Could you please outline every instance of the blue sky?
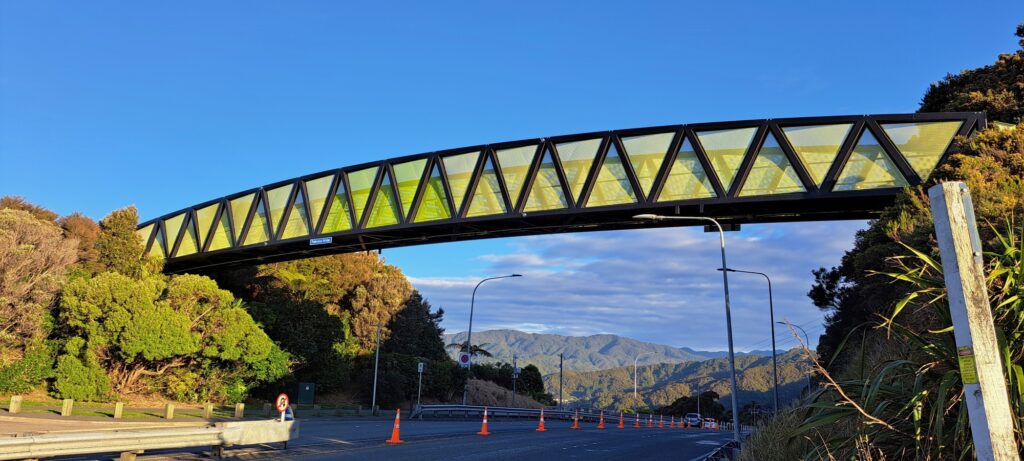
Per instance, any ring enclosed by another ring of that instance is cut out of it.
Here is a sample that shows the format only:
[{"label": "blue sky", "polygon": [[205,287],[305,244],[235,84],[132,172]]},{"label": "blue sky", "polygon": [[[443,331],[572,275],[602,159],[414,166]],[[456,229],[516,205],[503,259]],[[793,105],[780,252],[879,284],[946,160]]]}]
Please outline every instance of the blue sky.
[{"label": "blue sky", "polygon": [[[56,2],[0,1],[0,195],[17,194],[63,214],[79,210],[98,219],[113,209],[134,203],[145,219],[235,191],[312,172],[394,156],[483,143],[605,129],[752,118],[914,111],[927,86],[946,74],[991,63],[999,53],[1015,50],[1014,26],[1024,17],[1024,3],[1017,1],[966,9],[962,2],[703,2],[425,2],[362,4],[346,2]],[[482,295],[475,328],[510,327],[575,334],[616,333],[662,343],[712,349],[724,348],[719,275],[706,269],[714,260],[712,236],[697,232],[657,230],[485,241],[390,250],[384,256],[405,271],[434,304],[446,308],[448,331],[464,330],[471,280],[509,270],[527,272],[526,278],[491,286]],[[729,238],[737,248],[734,266],[773,271],[778,279],[778,316],[820,331],[821,315],[805,299],[812,268],[836,263],[862,222],[750,226]],[[761,280],[735,280],[738,347],[763,347],[767,337]],[[613,249],[618,239],[646,242],[629,254]]]}]

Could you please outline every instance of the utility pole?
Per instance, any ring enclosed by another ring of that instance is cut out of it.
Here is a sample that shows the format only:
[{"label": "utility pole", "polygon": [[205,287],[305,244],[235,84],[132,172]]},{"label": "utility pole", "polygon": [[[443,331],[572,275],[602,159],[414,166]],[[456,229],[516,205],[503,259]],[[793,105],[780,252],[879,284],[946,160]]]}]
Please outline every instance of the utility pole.
[{"label": "utility pole", "polygon": [[378,370],[380,347],[380,335],[381,323],[378,319],[377,325],[376,338],[376,349],[374,367],[373,393],[372,397],[371,414],[376,414],[376,398],[377,392]]},{"label": "utility pole", "polygon": [[564,353],[559,354],[560,359],[559,370],[559,409],[564,409],[563,400],[563,379],[564,375],[563,370],[563,365]]},{"label": "utility pole", "polygon": [[510,406],[515,407],[515,398],[517,391],[517,379],[518,377],[517,356],[513,354],[513,372],[512,376],[513,380],[512,405]]}]

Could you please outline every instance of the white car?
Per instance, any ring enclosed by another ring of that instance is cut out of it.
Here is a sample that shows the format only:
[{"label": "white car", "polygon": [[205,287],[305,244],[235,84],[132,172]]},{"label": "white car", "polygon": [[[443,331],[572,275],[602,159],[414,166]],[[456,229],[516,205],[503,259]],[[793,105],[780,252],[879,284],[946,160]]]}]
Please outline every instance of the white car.
[{"label": "white car", "polygon": [[684,421],[687,427],[700,427],[702,419],[700,413],[689,413],[684,416]]}]

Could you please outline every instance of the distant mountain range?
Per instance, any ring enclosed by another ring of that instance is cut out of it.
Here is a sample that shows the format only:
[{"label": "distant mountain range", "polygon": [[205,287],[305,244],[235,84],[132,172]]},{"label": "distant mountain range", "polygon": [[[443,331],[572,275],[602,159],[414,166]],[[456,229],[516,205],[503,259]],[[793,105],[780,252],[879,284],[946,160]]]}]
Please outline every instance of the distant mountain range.
[{"label": "distant mountain range", "polygon": [[[611,369],[628,366],[632,367],[635,357],[644,353],[639,364],[696,362],[726,357],[727,351],[701,351],[645,342],[625,337],[607,334],[578,337],[549,334],[527,333],[515,330],[502,329],[473,332],[473,343],[481,346],[495,357],[477,360],[511,362],[513,354],[517,355],[520,367],[531,363],[537,366],[543,375],[558,373],[559,353],[564,354],[564,371],[584,372]],[[454,334],[444,334],[445,344],[466,342],[466,332]],[[751,351],[740,355],[770,356],[771,351]],[[457,349],[449,348],[449,352],[453,357],[457,357]]]}]

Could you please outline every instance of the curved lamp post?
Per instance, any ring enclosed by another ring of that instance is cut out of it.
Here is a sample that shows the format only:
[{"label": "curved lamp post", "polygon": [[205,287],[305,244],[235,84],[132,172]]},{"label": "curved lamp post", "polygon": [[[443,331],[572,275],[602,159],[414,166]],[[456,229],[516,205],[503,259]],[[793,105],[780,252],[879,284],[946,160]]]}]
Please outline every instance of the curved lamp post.
[{"label": "curved lamp post", "polygon": [[[471,309],[469,319],[469,326],[467,335],[466,348],[467,353],[469,353],[469,368],[471,373],[472,360],[473,356],[471,346],[472,325],[475,302],[475,295],[479,287],[485,282],[499,279],[517,277],[522,277],[522,274],[511,274],[509,275],[485,278],[476,284],[471,297]],[[468,381],[464,386],[463,405],[467,405],[468,387]]]},{"label": "curved lamp post", "polygon": [[[805,346],[809,349],[810,345],[808,336],[805,329],[797,325],[786,322],[780,322],[776,322],[777,324],[784,325],[791,327],[794,327],[800,330],[805,338]],[[810,387],[810,373],[808,373],[806,377],[806,385],[809,391]]]},{"label": "curved lamp post", "polygon": [[729,272],[741,273],[759,275],[763,276],[768,282],[769,305],[771,333],[773,376],[773,384],[774,412],[777,414],[779,410],[779,403],[778,388],[776,348],[774,312],[773,311],[773,304],[772,285],[771,280],[767,274],[760,272],[731,269],[724,269]]},{"label": "curved lamp post", "polygon": [[632,219],[648,221],[684,220],[695,221],[704,221],[712,223],[719,231],[721,254],[727,331],[732,398],[731,402],[733,421],[733,431],[734,441],[738,447],[740,443],[740,427],[738,405],[738,392],[734,350],[728,282],[724,232],[719,222],[713,218],[700,216],[665,216],[650,214],[634,215]]},{"label": "curved lamp post", "polygon": [[640,357],[647,355],[653,354],[653,352],[643,352],[645,353],[638,354],[634,360],[634,413],[638,413],[638,399],[637,386],[638,382],[637,377],[637,373],[638,361]]}]

